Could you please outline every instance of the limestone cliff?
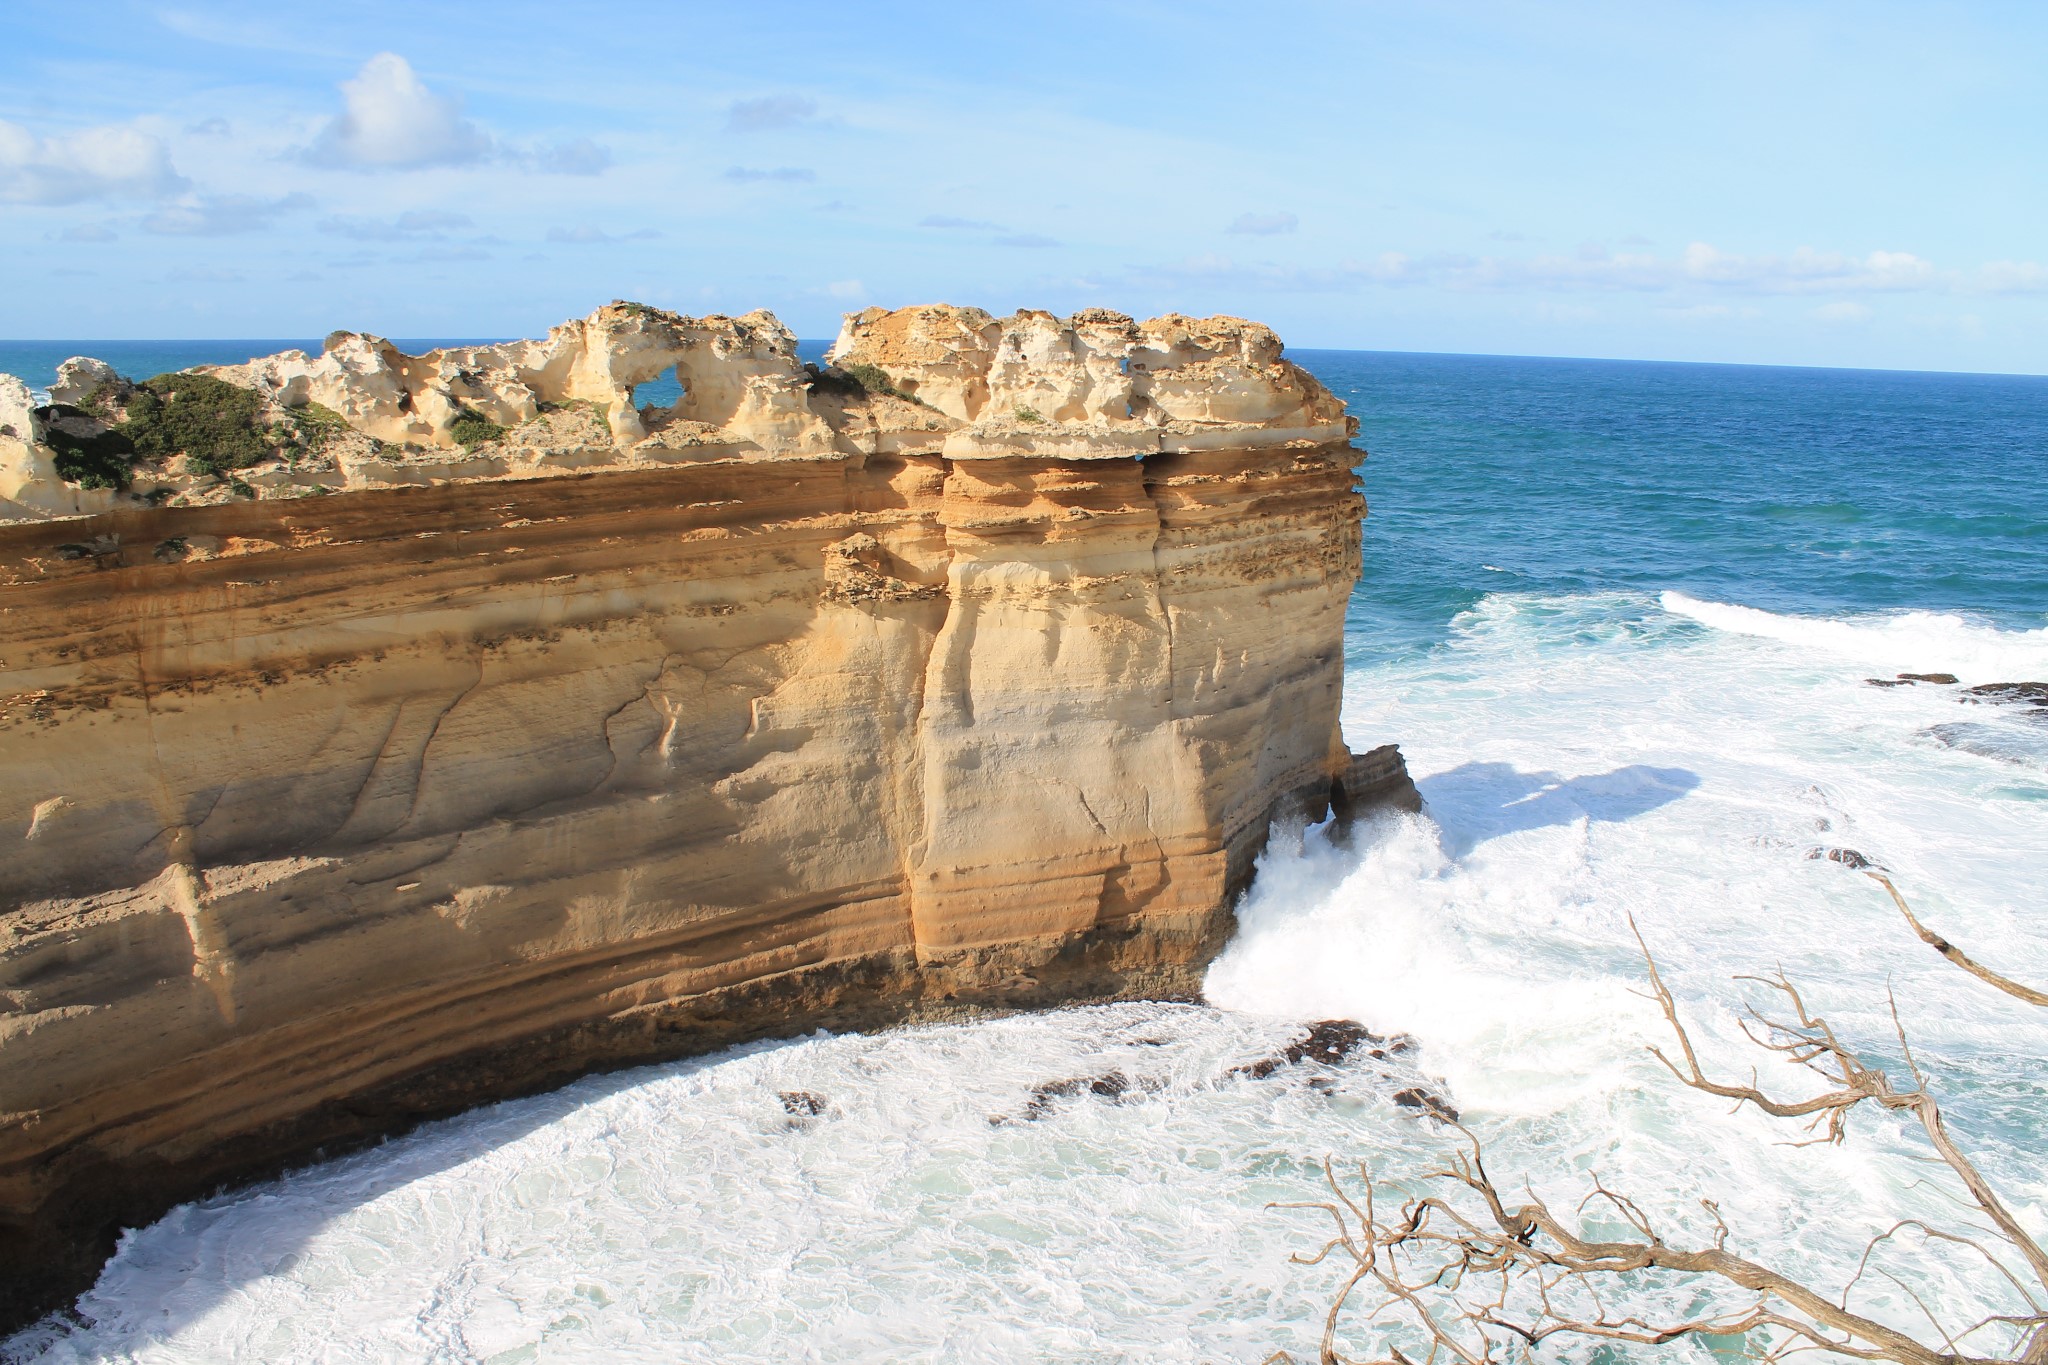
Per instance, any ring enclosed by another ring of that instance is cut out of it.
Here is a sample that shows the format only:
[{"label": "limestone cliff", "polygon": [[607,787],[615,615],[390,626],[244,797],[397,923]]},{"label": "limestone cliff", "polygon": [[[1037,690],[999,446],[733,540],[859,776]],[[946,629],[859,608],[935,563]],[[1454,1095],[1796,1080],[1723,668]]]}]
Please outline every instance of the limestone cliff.
[{"label": "limestone cliff", "polygon": [[[219,1183],[584,1071],[781,1032],[1094,997],[1191,994],[1275,816],[1406,783],[1384,758],[1355,764],[1338,735],[1343,613],[1360,562],[1350,418],[1262,326],[1235,320],[912,309],[851,316],[826,369],[806,367],[773,317],[694,319],[616,304],[534,341],[405,356],[373,336],[142,385],[75,361],[41,408],[0,379],[0,652],[0,1273],[13,1316],[79,1287],[119,1227]],[[635,387],[672,372],[683,388],[672,408],[635,406]],[[102,459],[106,488],[67,483],[57,459]],[[163,433],[233,430],[235,457]]]}]

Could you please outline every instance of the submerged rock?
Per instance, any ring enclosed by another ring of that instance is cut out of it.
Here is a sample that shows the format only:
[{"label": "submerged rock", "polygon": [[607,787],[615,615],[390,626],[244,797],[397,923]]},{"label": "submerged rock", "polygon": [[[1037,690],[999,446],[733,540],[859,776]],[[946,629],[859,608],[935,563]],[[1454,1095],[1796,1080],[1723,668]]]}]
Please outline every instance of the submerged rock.
[{"label": "submerged rock", "polygon": [[1925,733],[1938,743],[1950,748],[2006,763],[2040,769],[2048,769],[2048,734],[2035,725],[1952,722],[1930,727]]},{"label": "submerged rock", "polygon": [[2048,708],[2048,683],[2036,682],[2001,682],[1976,685],[1964,689],[1961,695],[1966,701],[2004,703],[2039,708]]},{"label": "submerged rock", "polygon": [[1459,1112],[1440,1097],[1423,1088],[1416,1087],[1399,1091],[1393,1097],[1393,1102],[1400,1107],[1419,1111],[1420,1116],[1432,1118],[1445,1123],[1456,1123],[1460,1121]]},{"label": "submerged rock", "polygon": [[1362,1047],[1376,1060],[1411,1051],[1416,1044],[1408,1035],[1381,1037],[1353,1020],[1324,1020],[1311,1025],[1307,1037],[1264,1059],[1231,1068],[1225,1075],[1264,1079],[1285,1067],[1308,1061],[1328,1063],[1340,1062]]},{"label": "submerged rock", "polygon": [[779,1097],[784,1111],[795,1121],[800,1122],[823,1114],[830,1103],[825,1097],[809,1091],[780,1092]]},{"label": "submerged rock", "polygon": [[1056,1101],[1086,1094],[1113,1100],[1119,1099],[1133,1089],[1133,1081],[1121,1070],[1088,1077],[1073,1077],[1041,1084],[1032,1090],[1030,1100],[1022,1111],[1013,1118],[991,1117],[990,1124],[999,1126],[1011,1122],[1034,1122],[1051,1114],[1056,1107]]}]

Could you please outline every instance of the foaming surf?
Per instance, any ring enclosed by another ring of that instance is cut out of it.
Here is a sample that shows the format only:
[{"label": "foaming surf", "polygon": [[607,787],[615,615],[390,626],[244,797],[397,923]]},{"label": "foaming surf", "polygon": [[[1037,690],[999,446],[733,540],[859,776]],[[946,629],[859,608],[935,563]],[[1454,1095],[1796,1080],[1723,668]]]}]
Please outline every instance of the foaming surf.
[{"label": "foaming surf", "polygon": [[1701,600],[1674,590],[1660,594],[1662,609],[1717,630],[1768,640],[1888,672],[1954,673],[1965,685],[2048,678],[2048,628],[2025,631],[2002,629],[1953,614],[1915,611],[1865,615],[1846,619],[1781,614],[1750,607]]},{"label": "foaming surf", "polygon": [[[1891,1056],[1887,988],[1982,1164],[2039,1220],[2048,1190],[2035,1156],[2048,1027],[1964,978],[1912,939],[1876,886],[1816,850],[1850,845],[1890,866],[1928,919],[2015,975],[2048,976],[2025,887],[2048,882],[2048,790],[2032,773],[1926,740],[1926,727],[1965,710],[1949,693],[1863,686],[1867,658],[1744,631],[1699,628],[1696,605],[1613,594],[1493,594],[1457,619],[1442,649],[1352,675],[1345,716],[1357,740],[1400,735],[1428,805],[1425,814],[1280,833],[1207,984],[1208,1006],[1124,1005],[862,1036],[820,1036],[604,1078],[434,1125],[382,1148],[195,1205],[129,1235],[72,1322],[46,1324],[9,1345],[14,1360],[839,1360],[1311,1358],[1334,1279],[1287,1258],[1318,1245],[1322,1227],[1265,1205],[1316,1196],[1326,1155],[1412,1180],[1447,1150],[1449,1136],[1392,1098],[1412,1086],[1442,1094],[1489,1145],[1492,1167],[1572,1204],[1592,1172],[1635,1195],[1678,1236],[1701,1235],[1698,1199],[1717,1199],[1749,1253],[1822,1281],[1841,1282],[1864,1238],[1894,1217],[1950,1213],[1897,1123],[1862,1123],[1847,1147],[1790,1149],[1775,1125],[1680,1089],[1644,1050],[1663,1036],[1629,923],[1639,925],[1713,1062],[1746,1068],[1736,974],[1783,966],[1858,1043]],[[1418,1050],[1247,1073],[1322,1017],[1415,1037]],[[1959,1298],[1990,1288],[1967,1266],[1909,1284]]]}]

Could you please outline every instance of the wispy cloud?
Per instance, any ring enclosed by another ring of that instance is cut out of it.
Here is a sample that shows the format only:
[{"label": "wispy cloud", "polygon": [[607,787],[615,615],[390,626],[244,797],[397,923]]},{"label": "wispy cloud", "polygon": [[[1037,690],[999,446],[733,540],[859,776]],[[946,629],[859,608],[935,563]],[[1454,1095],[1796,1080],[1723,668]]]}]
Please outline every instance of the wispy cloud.
[{"label": "wispy cloud", "polygon": [[1001,231],[1002,225],[991,221],[946,215],[929,215],[919,221],[918,226],[931,229],[958,230],[978,230]]},{"label": "wispy cloud", "polygon": [[474,245],[456,246],[430,246],[401,259],[425,263],[442,263],[487,261],[493,259],[492,253]]},{"label": "wispy cloud", "polygon": [[620,235],[614,235],[594,226],[584,225],[573,227],[557,227],[547,230],[546,239],[549,243],[580,245],[627,242],[659,239],[661,234],[658,230],[644,228]]},{"label": "wispy cloud", "polygon": [[799,96],[781,95],[738,100],[729,106],[725,125],[728,131],[748,133],[779,130],[798,126],[815,118],[818,112],[818,105],[813,99]]},{"label": "wispy cloud", "polygon": [[786,167],[767,169],[732,166],[723,173],[724,179],[738,183],[776,182],[781,183],[806,183],[815,182],[817,178],[816,172],[808,168]]},{"label": "wispy cloud", "polygon": [[473,227],[473,221],[466,215],[448,212],[423,210],[400,213],[395,220],[345,216],[329,216],[317,225],[320,232],[356,240],[371,241],[398,241],[441,236],[448,232]]},{"label": "wispy cloud", "polygon": [[1058,247],[1062,244],[1056,239],[1041,234],[1023,233],[1000,236],[994,239],[994,245],[1010,248],[1037,249]]},{"label": "wispy cloud", "polygon": [[1750,296],[1942,292],[2010,293],[2048,291],[2048,268],[2033,262],[1996,262],[1974,271],[1945,269],[1911,252],[1879,250],[1859,255],[1802,248],[1786,254],[1731,254],[1705,243],[1694,243],[1677,257],[1635,252],[1612,253],[1594,243],[1569,256],[1552,254],[1523,257],[1440,253],[1418,257],[1398,252],[1323,267],[1242,262],[1221,255],[1198,256],[1171,265],[1133,267],[1128,279],[1157,286],[1197,282],[1226,283],[1281,292],[1332,292],[1371,286],[1429,286],[1468,291],[1568,292],[1589,291],[1658,293],[1691,289]]},{"label": "wispy cloud", "polygon": [[0,119],[0,202],[40,205],[62,205],[95,200],[164,198],[187,190],[191,183],[176,172],[164,143],[154,135],[133,127],[105,126],[42,138],[20,125]]},{"label": "wispy cloud", "polygon": [[522,154],[523,161],[532,169],[543,173],[578,176],[596,176],[612,165],[611,152],[585,136],[568,142],[546,146],[536,151]]},{"label": "wispy cloud", "polygon": [[142,218],[140,225],[146,233],[171,236],[221,236],[262,230],[271,226],[280,216],[312,207],[313,200],[302,192],[271,199],[240,195],[198,195],[160,209]]},{"label": "wispy cloud", "polygon": [[1290,212],[1275,212],[1260,214],[1247,212],[1239,215],[1225,230],[1233,234],[1262,235],[1274,235],[1295,232],[1299,225],[1296,215]]},{"label": "wispy cloud", "polygon": [[80,243],[102,243],[117,240],[119,235],[110,228],[101,224],[75,224],[64,229],[56,238],[61,241]]}]

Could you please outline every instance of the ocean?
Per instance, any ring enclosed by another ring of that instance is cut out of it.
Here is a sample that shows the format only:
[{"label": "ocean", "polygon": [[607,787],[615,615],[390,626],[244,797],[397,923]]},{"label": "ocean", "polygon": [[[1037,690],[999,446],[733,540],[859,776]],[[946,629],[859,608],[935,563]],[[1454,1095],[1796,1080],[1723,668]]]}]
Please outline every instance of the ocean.
[{"label": "ocean", "polygon": [[[1800,1131],[1683,1089],[1646,1049],[1669,1040],[1630,927],[1643,934],[1709,1065],[1736,1079],[1757,1059],[1740,1031],[1754,976],[1784,970],[1849,1041],[1890,1067],[1902,1059],[1890,1005],[1961,1141],[2032,1228],[2048,1226],[2048,1016],[1965,977],[1914,938],[1878,885],[1816,850],[1850,847],[1886,865],[1924,920],[2002,972],[2048,985],[2048,726],[1941,685],[1871,686],[1902,672],[1955,673],[1963,684],[2048,679],[2048,379],[1308,350],[1295,354],[1359,415],[1371,516],[1347,633],[1346,732],[1354,749],[1399,741],[1428,804],[1423,816],[1379,815],[1341,843],[1322,827],[1276,836],[1200,1005],[1119,1005],[861,1036],[816,1036],[597,1078],[432,1125],[378,1148],[194,1204],[129,1234],[73,1320],[46,1322],[3,1348],[13,1360],[1263,1361],[1279,1349],[1312,1361],[1341,1268],[1291,1262],[1323,1245],[1328,1218],[1268,1204],[1321,1198],[1324,1158],[1414,1189],[1455,1137],[1391,1097],[1423,1086],[1459,1108],[1502,1182],[1573,1208],[1595,1178],[1632,1196],[1674,1242],[1708,1243],[1713,1199],[1739,1252],[1832,1289],[1849,1282],[1867,1238],[1907,1216],[1961,1228],[1954,1187],[1908,1122],[1858,1112],[1844,1145],[1789,1146]],[[1856,1290],[1858,1307],[1924,1329],[1913,1295],[1954,1317],[2017,1303],[1981,1259],[1906,1234]],[[1230,1072],[1332,1016],[1414,1038],[1414,1051],[1256,1077]],[[1072,1094],[1034,1123],[1006,1123],[1048,1082],[1117,1071],[1132,1081],[1123,1095]],[[1716,1358],[1707,1344],[1561,1351],[1557,1359]],[[822,1096],[816,1117],[786,1112],[782,1091]],[[162,345],[152,366],[209,356]]]}]

